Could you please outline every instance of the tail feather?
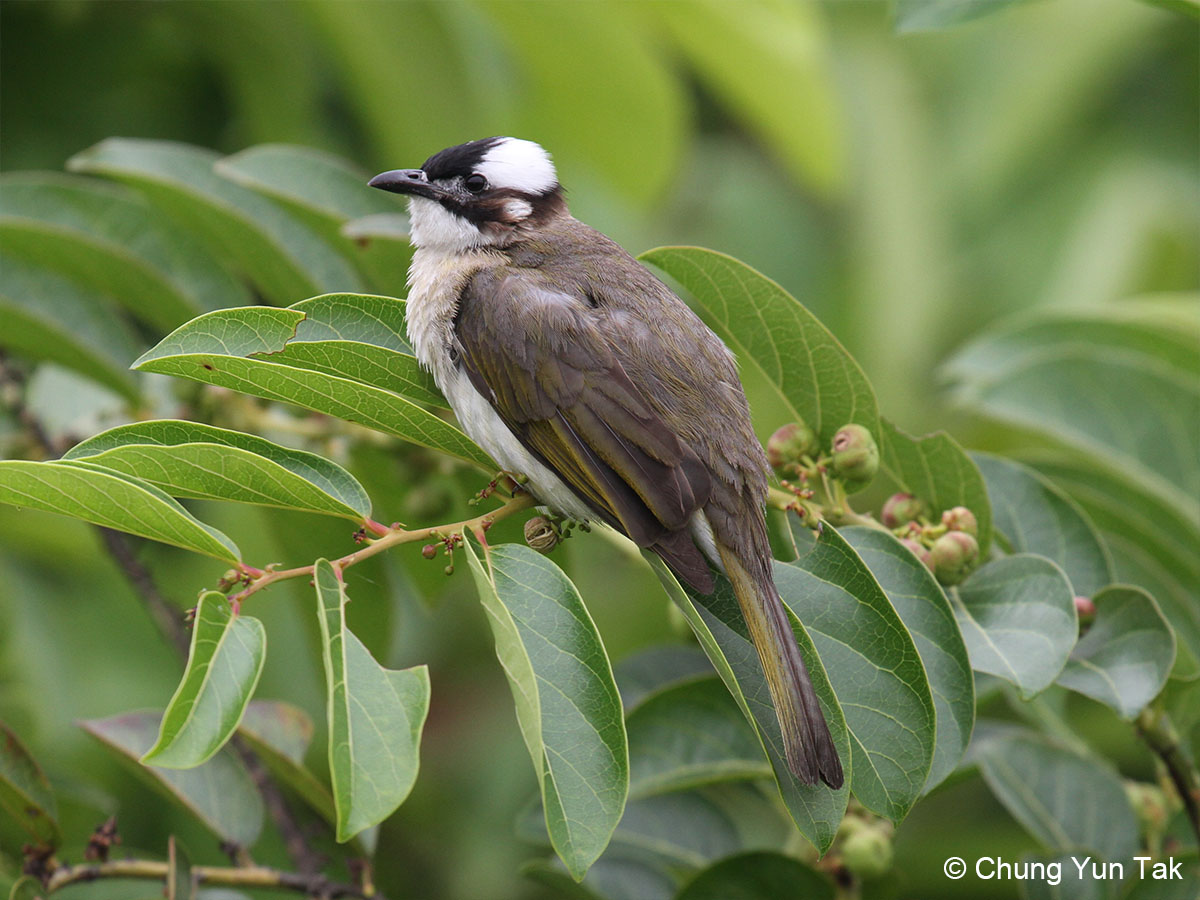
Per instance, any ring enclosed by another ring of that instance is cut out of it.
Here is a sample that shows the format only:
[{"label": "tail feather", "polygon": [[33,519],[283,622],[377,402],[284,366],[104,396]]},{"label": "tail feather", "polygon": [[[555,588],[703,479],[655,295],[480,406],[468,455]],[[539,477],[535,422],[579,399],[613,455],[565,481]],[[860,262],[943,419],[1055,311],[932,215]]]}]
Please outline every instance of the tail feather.
[{"label": "tail feather", "polygon": [[832,788],[840,788],[844,782],[843,769],[782,601],[770,578],[755,579],[726,547],[718,545],[721,561],[732,584],[752,640],[758,652],[781,728],[788,767],[804,784],[816,784],[818,778]]}]

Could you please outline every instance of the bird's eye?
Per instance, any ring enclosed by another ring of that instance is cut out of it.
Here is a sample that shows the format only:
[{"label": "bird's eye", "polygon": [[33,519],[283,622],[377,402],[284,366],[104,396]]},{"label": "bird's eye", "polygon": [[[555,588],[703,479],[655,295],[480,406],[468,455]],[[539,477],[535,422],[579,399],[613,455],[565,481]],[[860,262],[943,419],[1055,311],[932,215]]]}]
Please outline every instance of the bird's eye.
[{"label": "bird's eye", "polygon": [[468,176],[464,181],[464,185],[469,192],[477,194],[481,192],[487,188],[488,184],[486,177],[476,173]]}]

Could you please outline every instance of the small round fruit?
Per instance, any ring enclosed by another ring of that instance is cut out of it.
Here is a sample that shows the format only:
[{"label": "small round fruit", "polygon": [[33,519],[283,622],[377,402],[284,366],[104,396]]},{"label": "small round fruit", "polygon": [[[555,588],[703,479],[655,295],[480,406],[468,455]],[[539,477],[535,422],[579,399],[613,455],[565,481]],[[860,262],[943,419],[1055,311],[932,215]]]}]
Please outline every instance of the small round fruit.
[{"label": "small round fruit", "polygon": [[832,468],[835,475],[845,480],[856,482],[866,482],[871,480],[879,469],[879,454],[878,447],[870,431],[861,425],[849,424],[839,429],[832,442]]},{"label": "small round fruit", "polygon": [[437,546],[432,544],[427,544],[422,547],[421,553],[424,559],[431,560],[437,555]]},{"label": "small round fruit", "polygon": [[1093,617],[1096,612],[1096,606],[1094,602],[1091,598],[1084,596],[1074,596],[1074,603],[1077,613],[1080,618],[1084,618]]},{"label": "small round fruit", "polygon": [[768,440],[766,450],[769,463],[774,469],[781,469],[791,464],[800,462],[803,456],[813,453],[817,448],[817,437],[809,426],[801,421],[783,425],[774,432]]},{"label": "small round fruit", "polygon": [[912,494],[902,492],[891,495],[884,504],[881,511],[881,519],[884,525],[890,528],[894,528],[916,519],[923,511],[923,503]]},{"label": "small round fruit", "polygon": [[957,506],[942,513],[942,523],[951,531],[963,532],[975,537],[978,537],[978,524],[975,514],[965,506]]},{"label": "small round fruit", "polygon": [[944,585],[955,585],[961,582],[972,569],[979,556],[979,545],[975,538],[969,534],[959,531],[952,531],[941,536],[934,543],[930,551],[931,566],[938,580]]},{"label": "small round fruit", "polygon": [[530,547],[543,554],[547,554],[561,541],[561,534],[545,516],[535,516],[526,521],[524,528],[524,535],[527,543]]},{"label": "small round fruit", "polygon": [[861,879],[874,879],[885,875],[892,867],[894,856],[892,838],[879,827],[869,825],[852,831],[846,838],[841,849],[842,864],[851,873]]}]

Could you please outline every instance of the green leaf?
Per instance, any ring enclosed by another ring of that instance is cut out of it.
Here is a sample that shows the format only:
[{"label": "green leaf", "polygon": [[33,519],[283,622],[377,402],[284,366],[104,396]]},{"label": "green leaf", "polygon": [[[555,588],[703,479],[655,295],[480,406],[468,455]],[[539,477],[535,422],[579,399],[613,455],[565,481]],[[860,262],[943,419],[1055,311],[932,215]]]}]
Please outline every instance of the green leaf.
[{"label": "green leaf", "polygon": [[406,236],[399,246],[391,241],[382,246],[358,240],[358,236],[342,229],[348,221],[378,216],[397,216],[406,222],[403,198],[367,186],[369,175],[340,158],[309,147],[280,144],[265,144],[252,147],[217,161],[213,167],[216,173],[277,202],[341,253],[360,267],[373,283],[397,289],[404,285],[411,252]]},{"label": "green leaf", "polygon": [[937,729],[933,760],[929,776],[923,789],[926,793],[948,776],[958,765],[968,745],[975,720],[975,701],[973,677],[968,653],[949,601],[928,568],[892,535],[874,528],[852,527],[839,530],[841,535],[863,561],[885,593],[911,635],[927,674],[935,707]]},{"label": "green leaf", "polygon": [[16,735],[4,722],[0,720],[0,810],[32,837],[36,844],[50,848],[57,847],[61,840],[55,800],[51,787],[40,767]]},{"label": "green leaf", "polygon": [[1179,879],[1154,879],[1150,877],[1155,863],[1166,862],[1158,859],[1153,863],[1146,863],[1146,877],[1135,881],[1132,889],[1123,900],[1189,900],[1200,895],[1200,856],[1195,849],[1172,854],[1171,860],[1181,863]]},{"label": "green leaf", "polygon": [[281,352],[272,355],[272,360],[338,375],[395,392],[407,397],[446,408],[447,404],[430,375],[417,361],[407,341],[405,319],[406,301],[392,297],[358,294],[329,294],[293,304],[290,308],[304,313],[307,318],[298,326],[296,335]]},{"label": "green leaf", "polygon": [[981,772],[992,792],[1011,814],[1047,849],[1089,852],[1109,861],[1129,861],[1139,847],[1135,819],[1119,778],[1103,765],[1076,755],[1038,736],[1018,734],[989,741],[979,760]]},{"label": "green leaf", "polygon": [[454,426],[396,393],[346,378],[275,362],[273,356],[288,347],[306,314],[300,310],[251,307],[210,313],[182,326],[141,357],[134,365],[136,369],[182,377],[203,383],[219,385],[267,399],[293,403],[306,408],[356,422],[468,461],[492,472],[498,468],[482,450]]},{"label": "green leaf", "polygon": [[85,441],[70,450],[63,459],[82,460],[150,482],[173,496],[234,501],[330,514],[360,521],[371,514],[370,500],[357,480],[340,466],[313,453],[287,448],[248,434],[181,420],[157,420],[118,426]]},{"label": "green leaf", "polygon": [[1093,624],[1079,640],[1058,680],[1063,685],[1107,704],[1127,719],[1133,719],[1160,691],[1166,683],[1175,659],[1175,637],[1153,598],[1140,589],[1114,585],[1095,594],[1096,614]]},{"label": "green leaf", "polygon": [[715,674],[712,664],[702,650],[694,646],[672,645],[647,648],[622,660],[614,666],[614,675],[628,716],[649,697],[666,688],[682,683],[697,680]]},{"label": "green leaf", "polygon": [[851,745],[843,713],[820,658],[804,626],[793,618],[793,630],[848,779],[844,787],[835,791],[823,785],[805,786],[791,773],[784,758],[782,735],[757,652],[750,639],[733,590],[726,578],[718,578],[715,593],[705,597],[686,590],[656,555],[643,553],[673,602],[678,606],[745,718],[754,726],[772,768],[786,808],[801,833],[822,853],[830,849],[846,807],[852,775]]},{"label": "green leaf", "polygon": [[760,742],[729,693],[716,677],[705,677],[670,686],[650,695],[629,714],[626,724],[629,740],[630,774],[630,794],[634,797],[687,789],[714,782],[769,777],[772,769],[764,758]]},{"label": "green leaf", "polygon": [[743,120],[798,182],[828,196],[844,188],[846,173],[845,140],[823,17],[817,9],[793,4],[731,4],[710,1],[701,3],[651,5],[652,9],[699,77],[725,105],[730,115]]},{"label": "green leaf", "polygon": [[520,867],[520,873],[551,891],[551,896],[560,900],[671,900],[675,893],[676,880],[665,867],[640,858],[636,853],[619,854],[609,850],[593,865],[582,883],[576,883],[561,864],[542,860],[531,860]]},{"label": "green leaf", "polygon": [[[1056,853],[1023,854],[1020,861],[1022,865],[1045,865],[1058,867],[1059,878],[1043,880],[1032,878],[1019,882],[1021,900],[1114,900],[1121,895],[1123,884],[1117,880],[1099,880],[1094,875],[1093,865],[1104,865],[1104,861],[1090,860],[1086,854]],[[1082,878],[1077,864],[1085,865]],[[1133,862],[1120,861],[1126,866]]]},{"label": "green leaf", "polygon": [[217,753],[235,731],[257,685],[265,661],[266,635],[262,623],[254,618],[234,614],[228,599],[216,591],[207,591],[201,597],[196,608],[188,660],[183,677],[162,718],[156,743],[141,759],[142,763],[165,768],[188,769],[204,763]]},{"label": "green leaf", "polygon": [[895,30],[900,33],[906,33],[942,29],[990,14],[1019,0],[893,0]]},{"label": "green leaf", "polygon": [[625,807],[629,786],[629,756],[620,700],[601,638],[575,587],[555,564],[531,549],[517,545],[503,545],[490,549],[484,569],[468,539],[463,548],[495,638],[497,655],[510,683],[521,731],[538,776],[547,827],[553,847],[574,878],[579,881],[608,844]]},{"label": "green leaf", "polygon": [[930,775],[936,737],[936,713],[930,683],[912,636],[869,568],[835,528],[825,528],[816,540],[808,529],[793,520],[792,527],[800,557],[794,563],[775,565],[776,584],[784,601],[808,629],[844,713],[852,747],[853,793],[863,805],[895,822],[903,818],[919,796]]},{"label": "green leaf", "polygon": [[137,400],[137,386],[128,370],[129,363],[141,349],[140,344],[106,298],[90,292],[67,278],[4,253],[0,253],[0,347],[36,360],[51,360],[93,378],[131,400]]},{"label": "green leaf", "polygon": [[[1170,10],[1196,19],[1200,19],[1200,0],[1142,0],[1144,2]],[[1197,877],[1197,881],[1200,882],[1200,877]]]},{"label": "green leaf", "polygon": [[694,790],[631,800],[613,837],[614,850],[630,850],[661,859],[674,869],[700,868],[712,861],[743,849],[742,839],[732,818],[707,792]]},{"label": "green leaf", "polygon": [[278,304],[330,291],[360,289],[361,280],[344,258],[299,221],[269,200],[216,174],[212,169],[220,154],[181,143],[111,137],[67,161],[69,170],[112,177],[135,186],[151,202],[202,236],[219,257],[230,260],[246,274],[263,294]]},{"label": "green leaf", "polygon": [[978,539],[981,559],[986,559],[991,544],[992,514],[986,485],[981,471],[956,441],[945,432],[939,432],[919,438],[910,437],[884,418],[881,422],[880,443],[881,471],[899,488],[916,496],[926,504],[929,517],[936,522],[944,511],[960,505],[968,508],[975,514],[978,524]]},{"label": "green leaf", "polygon": [[227,747],[201,766],[192,769],[178,770],[141,766],[136,763],[154,743],[158,732],[159,714],[153,711],[140,711],[79,723],[83,729],[121,757],[134,765],[134,769],[161,791],[180,803],[217,837],[244,847],[252,846],[260,833],[264,812],[260,795],[249,774]]},{"label": "green leaf", "polygon": [[988,418],[1027,428],[1083,451],[1176,502],[1195,520],[1200,514],[1200,430],[1190,427],[1200,409],[1200,379],[1195,350],[1200,341],[1200,329],[1180,323],[1172,333],[1162,326],[1100,317],[1073,320],[1058,316],[998,329],[965,348],[946,368],[959,403]]},{"label": "green leaf", "polygon": [[702,870],[679,891],[674,900],[834,900],[836,893],[833,883],[825,876],[793,857],[776,852],[758,851],[725,858]]},{"label": "green leaf", "polygon": [[330,767],[337,818],[337,840],[344,843],[363,830],[386,819],[406,799],[417,777],[421,733],[429,707],[429,671],[424,665],[402,670],[389,670],[380,666],[345,624],[346,591],[339,573],[327,560],[317,560],[314,579],[326,677]]},{"label": "green leaf", "polygon": [[1033,470],[1018,463],[981,453],[973,453],[972,458],[983,474],[987,484],[996,530],[1005,537],[1012,553],[1036,553],[1052,560],[1064,570],[1077,594],[1089,597],[1113,581],[1112,567],[1108,552],[1094,526],[1075,502],[1064,492]]},{"label": "green leaf", "polygon": [[144,322],[166,330],[206,310],[250,302],[249,293],[241,283],[223,268],[219,260],[197,243],[189,229],[165,220],[134,191],[110,183],[55,173],[11,173],[0,177],[0,239],[9,253],[46,268],[66,275],[88,290],[110,296]]},{"label": "green leaf", "polygon": [[[323,819],[331,829],[336,828],[337,814],[333,795],[328,786],[304,765],[304,758],[314,734],[314,723],[305,711],[286,702],[255,700],[248,705],[238,730],[239,734],[257,754],[280,785],[293,793]],[[352,837],[351,845],[356,851],[368,857],[374,853],[377,828],[369,828]]]},{"label": "green leaf", "polygon": [[756,365],[776,389],[794,417],[807,423],[826,446],[843,424],[858,423],[878,434],[879,422],[875,396],[861,368],[822,323],[774,281],[733,258],[713,251],[694,247],[662,247],[645,252],[639,259],[662,270],[683,285],[699,302],[740,353],[742,365]]},{"label": "green leaf", "polygon": [[3,459],[0,463],[0,501],[21,507],[53,512],[176,546],[230,562],[239,562],[240,554],[236,546],[221,532],[201,522],[157,487],[122,474],[79,461],[35,462]]},{"label": "green leaf", "polygon": [[1021,554],[995,560],[973,573],[966,582],[950,593],[973,669],[1001,677],[1015,685],[1027,700],[1049,686],[1063,669],[1078,634],[1078,624],[1071,585],[1063,572],[1053,562],[1040,556]]},{"label": "green leaf", "polygon": [[1081,460],[1076,453],[1033,456],[1029,461],[1073,497],[1100,529],[1113,558],[1116,581],[1146,588],[1155,598],[1185,648],[1189,649],[1193,658],[1200,660],[1200,556],[1194,550],[1200,543],[1200,521],[1181,509],[1177,498],[1166,497],[1130,480],[1127,474],[1094,461]]}]

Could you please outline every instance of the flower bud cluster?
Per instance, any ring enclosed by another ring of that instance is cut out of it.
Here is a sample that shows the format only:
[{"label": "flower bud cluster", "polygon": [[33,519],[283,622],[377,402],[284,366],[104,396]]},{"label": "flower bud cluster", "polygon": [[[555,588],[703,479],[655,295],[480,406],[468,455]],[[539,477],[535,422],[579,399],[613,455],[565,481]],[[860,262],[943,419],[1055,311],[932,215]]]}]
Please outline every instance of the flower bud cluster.
[{"label": "flower bud cluster", "polygon": [[949,586],[961,583],[976,566],[979,560],[978,521],[973,512],[965,506],[956,506],[943,512],[938,523],[934,524],[924,515],[925,507],[921,500],[909,493],[902,492],[891,495],[884,504],[879,516],[884,525],[892,529],[904,545],[934,573],[940,583]]}]

